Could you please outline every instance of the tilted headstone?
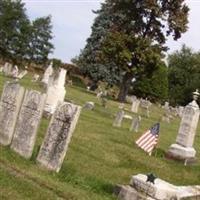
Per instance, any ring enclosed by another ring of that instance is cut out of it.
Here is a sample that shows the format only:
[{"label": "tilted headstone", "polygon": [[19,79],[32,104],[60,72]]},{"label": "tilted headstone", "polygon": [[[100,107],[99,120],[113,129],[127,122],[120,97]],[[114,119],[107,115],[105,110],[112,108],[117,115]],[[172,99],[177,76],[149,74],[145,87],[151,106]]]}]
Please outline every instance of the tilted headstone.
[{"label": "tilted headstone", "polygon": [[38,163],[43,166],[50,170],[54,171],[59,172],[60,169],[62,165],[65,155],[67,151],[70,140],[73,132],[76,126],[80,113],[81,107],[70,103],[62,103],[62,104],[58,106],[54,114],[53,115],[51,120],[44,140],[41,147],[38,155],[37,158]]},{"label": "tilted headstone", "polygon": [[43,78],[41,82],[45,84],[46,86],[47,84],[48,86],[50,77],[53,73],[53,64],[52,61],[45,71],[44,74]]},{"label": "tilted headstone", "polygon": [[193,93],[193,101],[187,105],[184,109],[182,118],[180,126],[176,140],[176,143],[171,145],[168,151],[167,155],[175,158],[183,160],[187,160],[194,159],[195,157],[196,152],[193,146],[195,136],[198,123],[199,117],[200,112],[198,104],[196,102],[197,99],[199,94],[197,90],[196,92]]},{"label": "tilted headstone", "polygon": [[60,69],[57,79],[47,88],[47,96],[45,104],[44,110],[46,113],[53,114],[58,104],[64,102],[64,98],[65,98],[66,91],[64,85],[65,87],[65,80],[67,71],[65,69],[61,68]]},{"label": "tilted headstone", "polygon": [[116,115],[116,117],[113,123],[113,126],[116,127],[121,127],[121,126],[124,116],[125,113],[124,110],[120,110]]},{"label": "tilted headstone", "polygon": [[20,84],[7,82],[4,87],[3,92],[1,97],[0,106],[0,143],[3,145],[9,145],[11,142],[13,136],[14,130],[18,115],[21,105],[22,100],[24,95],[24,88],[19,85]]},{"label": "tilted headstone", "polygon": [[138,131],[140,124],[141,120],[141,116],[138,116],[134,118],[133,119],[129,130],[132,131],[134,130],[135,132],[139,132]]},{"label": "tilted headstone", "polygon": [[27,70],[24,70],[20,72],[17,77],[18,79],[22,79],[28,72]]},{"label": "tilted headstone", "polygon": [[177,186],[163,180],[159,178],[152,179],[151,177],[148,181],[148,176],[143,174],[139,174],[131,177],[130,185],[125,185],[119,186],[117,194],[119,200],[184,200],[189,199],[193,200],[198,199],[200,198],[200,185],[188,186]]},{"label": "tilted headstone", "polygon": [[132,98],[132,104],[131,111],[135,113],[138,113],[138,109],[140,104],[140,100],[136,98],[138,97],[134,96]]},{"label": "tilted headstone", "polygon": [[46,95],[41,93],[37,91],[32,91],[34,90],[28,91],[28,89],[25,93],[25,95],[21,108],[16,125],[16,126],[13,138],[11,145],[11,148],[22,156],[26,158],[30,158],[31,157],[35,142],[36,138],[37,131],[40,121],[42,114],[43,109]]}]

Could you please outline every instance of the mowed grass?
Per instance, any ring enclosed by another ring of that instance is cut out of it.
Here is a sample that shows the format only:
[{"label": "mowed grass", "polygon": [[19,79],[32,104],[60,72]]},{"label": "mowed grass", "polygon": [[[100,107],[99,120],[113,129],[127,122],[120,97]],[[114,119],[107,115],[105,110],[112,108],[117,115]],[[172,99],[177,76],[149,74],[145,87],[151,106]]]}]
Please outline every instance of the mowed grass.
[{"label": "mowed grass", "polygon": [[[0,199],[39,199],[57,199],[92,200],[111,200],[116,198],[113,194],[113,188],[118,184],[129,184],[130,176],[140,173],[145,173],[153,172],[160,178],[175,184],[182,185],[189,185],[200,184],[200,164],[199,160],[200,156],[200,147],[199,126],[197,133],[194,146],[197,151],[197,163],[192,166],[185,166],[181,163],[165,159],[164,155],[170,145],[175,142],[176,137],[181,119],[175,118],[170,124],[161,122],[159,143],[157,149],[151,157],[137,147],[134,142],[142,133],[159,120],[163,113],[162,109],[152,105],[150,112],[150,118],[146,118],[140,110],[142,117],[141,125],[138,133],[128,131],[131,120],[124,120],[121,128],[116,128],[112,127],[114,116],[118,110],[118,102],[114,101],[108,101],[107,108],[103,108],[93,93],[88,92],[83,88],[74,86],[66,87],[66,99],[82,106],[87,101],[91,101],[95,102],[95,110],[82,110],[75,132],[74,132],[62,167],[60,173],[49,172],[37,165],[36,160],[37,154],[45,134],[49,121],[45,119],[42,119],[38,133],[37,139],[32,158],[29,160],[22,158],[7,147],[0,146]],[[23,86],[41,91],[40,85],[31,82],[31,76],[30,74],[20,81]],[[0,74],[0,94],[2,91],[3,85],[7,79]],[[131,105],[126,104],[127,110],[130,110]],[[132,113],[127,111],[129,115],[133,115]]]}]

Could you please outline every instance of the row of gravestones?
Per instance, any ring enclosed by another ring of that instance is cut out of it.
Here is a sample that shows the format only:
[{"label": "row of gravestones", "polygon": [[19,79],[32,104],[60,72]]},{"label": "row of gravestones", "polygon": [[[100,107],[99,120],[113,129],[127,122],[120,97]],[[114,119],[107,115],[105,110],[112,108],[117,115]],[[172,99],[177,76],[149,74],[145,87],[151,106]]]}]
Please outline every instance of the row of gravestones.
[{"label": "row of gravestones", "polygon": [[[32,156],[33,149],[36,141],[37,132],[42,115],[43,112],[46,95],[34,90],[26,90],[17,83],[13,83],[7,82],[4,87],[0,103],[0,144],[6,146],[10,145],[10,148],[22,156],[28,159]],[[78,120],[80,113],[80,107],[73,104],[64,102],[58,106],[55,112],[52,117],[45,137],[40,149],[37,159],[38,163],[50,170],[59,171],[63,162],[71,136],[74,130]]]},{"label": "row of gravestones", "polygon": [[[6,76],[10,76],[17,79],[21,79],[28,73],[27,70],[22,70],[24,71],[19,72],[19,70],[17,66],[18,65],[14,65],[14,66],[11,64],[7,62],[3,65],[5,66],[0,67],[0,72],[1,72]],[[26,66],[25,68],[27,68]]]}]

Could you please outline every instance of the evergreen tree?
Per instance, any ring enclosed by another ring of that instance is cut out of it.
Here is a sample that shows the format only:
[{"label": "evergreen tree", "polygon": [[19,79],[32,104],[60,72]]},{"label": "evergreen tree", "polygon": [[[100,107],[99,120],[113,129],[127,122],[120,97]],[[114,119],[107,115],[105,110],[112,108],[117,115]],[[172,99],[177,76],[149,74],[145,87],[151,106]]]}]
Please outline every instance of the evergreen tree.
[{"label": "evergreen tree", "polygon": [[107,0],[102,6],[102,7],[97,13],[98,15],[92,27],[92,34],[88,39],[85,47],[81,53],[77,62],[79,65],[87,75],[96,81],[99,80],[106,80],[111,78],[110,82],[114,82],[119,81],[120,87],[119,100],[124,101],[132,79],[135,77],[139,78],[147,65],[152,67],[150,70],[156,69],[156,62],[161,60],[161,53],[167,50],[165,43],[168,35],[172,35],[175,40],[181,37],[181,34],[187,30],[188,7],[184,4],[184,0],[125,0]]},{"label": "evergreen tree", "polygon": [[52,38],[52,30],[51,20],[50,16],[36,19],[32,23],[26,14],[25,6],[21,0],[1,0],[0,3],[0,56],[5,60],[10,60],[14,63],[19,63],[23,61],[33,62],[46,63],[48,55],[52,51],[53,47],[52,43],[50,41]]},{"label": "evergreen tree", "polygon": [[183,45],[181,50],[175,52],[170,55],[169,56],[168,60],[169,64],[169,91],[170,103],[174,105],[186,105],[188,102],[192,100],[192,94],[196,89],[200,88],[200,53],[195,53],[189,48],[184,45]]}]

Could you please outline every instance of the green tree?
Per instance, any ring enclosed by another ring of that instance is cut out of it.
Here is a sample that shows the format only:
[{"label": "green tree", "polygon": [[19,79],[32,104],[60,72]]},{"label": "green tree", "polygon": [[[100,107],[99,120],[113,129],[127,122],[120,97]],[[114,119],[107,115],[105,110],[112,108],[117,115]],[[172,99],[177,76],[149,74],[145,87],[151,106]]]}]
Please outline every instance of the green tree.
[{"label": "green tree", "polygon": [[53,46],[50,41],[52,38],[52,31],[51,18],[50,16],[39,18],[31,22],[26,14],[25,4],[20,0],[1,0],[0,3],[0,56],[5,60],[10,60],[14,63],[20,63],[24,61],[40,63],[45,63],[47,60],[48,54],[52,52]]},{"label": "green tree", "polygon": [[0,54],[2,58],[6,59],[10,59],[14,62],[16,62],[16,60],[21,60],[25,56],[27,48],[29,29],[30,22],[25,12],[24,3],[23,3],[19,0],[15,1],[9,0],[4,0],[0,1]]},{"label": "green tree", "polygon": [[168,100],[168,71],[167,67],[163,62],[159,63],[156,69],[151,73],[145,73],[138,79],[133,84],[133,93],[138,94],[136,95],[143,98],[147,98],[146,97],[152,101],[153,102],[158,102],[162,103]]},{"label": "green tree", "polygon": [[191,101],[192,94],[196,89],[200,88],[200,53],[194,53],[191,48],[187,47],[183,45],[180,51],[177,51],[171,54],[168,59],[169,65],[169,95],[171,104],[176,105],[185,105],[190,101]]},{"label": "green tree", "polygon": [[36,63],[46,63],[48,60],[48,56],[51,52],[52,54],[52,49],[54,48],[52,43],[51,42],[52,37],[53,39],[52,32],[52,27],[51,20],[51,16],[46,16],[48,17],[43,17],[35,19],[32,23],[30,29],[31,27],[31,33],[29,39],[30,37],[29,45],[28,58],[32,63],[32,61]]},{"label": "green tree", "polygon": [[[147,66],[153,71],[156,67],[156,62],[161,60],[161,53],[167,50],[165,44],[167,36],[171,35],[176,40],[181,37],[181,34],[187,30],[188,7],[184,4],[184,0],[125,0],[107,0],[102,6],[102,7],[97,13],[98,15],[92,27],[92,34],[88,39],[85,47],[81,53],[77,62],[82,68],[91,78],[107,80],[107,75],[111,78],[113,82],[119,81],[120,87],[120,92],[118,98],[120,101],[124,101],[132,79],[135,77],[139,78],[143,71],[146,70]],[[94,73],[96,77],[92,77]]]}]

